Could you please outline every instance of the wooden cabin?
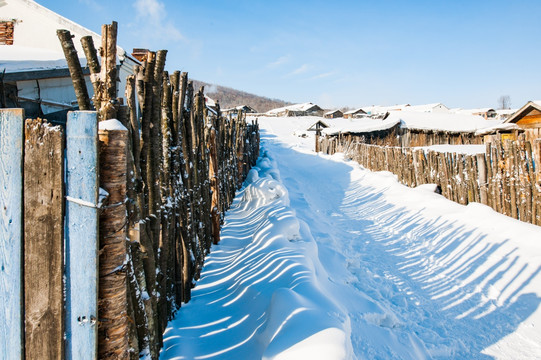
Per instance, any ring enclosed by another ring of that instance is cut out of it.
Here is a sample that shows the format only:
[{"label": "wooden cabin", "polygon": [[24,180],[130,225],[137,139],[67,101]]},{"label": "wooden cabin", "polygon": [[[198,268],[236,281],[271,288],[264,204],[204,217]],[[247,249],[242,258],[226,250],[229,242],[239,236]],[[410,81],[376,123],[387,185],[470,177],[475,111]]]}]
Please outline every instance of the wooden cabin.
[{"label": "wooden cabin", "polygon": [[343,117],[347,119],[363,117],[363,116],[367,115],[367,111],[366,113],[362,108],[357,108],[359,109],[356,109],[343,113]]},{"label": "wooden cabin", "polygon": [[312,103],[301,103],[275,109],[270,110],[264,114],[268,116],[288,117],[305,116],[323,116],[323,109],[317,105]]},{"label": "wooden cabin", "polygon": [[342,111],[338,110],[333,110],[324,114],[323,117],[329,119],[340,118],[344,115]]},{"label": "wooden cabin", "polygon": [[222,114],[227,115],[234,115],[238,114],[239,111],[241,111],[246,114],[251,113],[257,113],[257,111],[253,108],[247,105],[240,105],[235,107],[226,109],[222,109]]},{"label": "wooden cabin", "polygon": [[512,123],[516,124],[520,128],[524,130],[525,139],[532,142],[536,139],[541,139],[541,100],[539,101],[530,101],[525,105],[517,111],[504,122],[507,123]]}]

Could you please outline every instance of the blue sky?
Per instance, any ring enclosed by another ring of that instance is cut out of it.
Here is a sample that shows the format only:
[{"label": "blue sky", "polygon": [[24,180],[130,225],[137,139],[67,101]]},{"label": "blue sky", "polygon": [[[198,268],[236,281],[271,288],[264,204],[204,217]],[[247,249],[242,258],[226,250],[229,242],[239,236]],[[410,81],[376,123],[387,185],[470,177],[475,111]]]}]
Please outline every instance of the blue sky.
[{"label": "blue sky", "polygon": [[87,0],[36,0],[42,5],[98,33],[102,23],[119,22],[119,45],[128,51],[135,47],[169,50],[166,69],[188,71],[189,77],[269,97],[295,102],[315,102],[326,107],[433,103],[441,102],[450,107],[495,107],[500,95],[510,95],[512,107],[519,107],[529,100],[541,99],[541,24],[536,17],[541,11],[541,1],[475,1],[412,1],[370,0],[356,1],[240,0],[236,1],[184,0],[137,0],[133,1]]}]

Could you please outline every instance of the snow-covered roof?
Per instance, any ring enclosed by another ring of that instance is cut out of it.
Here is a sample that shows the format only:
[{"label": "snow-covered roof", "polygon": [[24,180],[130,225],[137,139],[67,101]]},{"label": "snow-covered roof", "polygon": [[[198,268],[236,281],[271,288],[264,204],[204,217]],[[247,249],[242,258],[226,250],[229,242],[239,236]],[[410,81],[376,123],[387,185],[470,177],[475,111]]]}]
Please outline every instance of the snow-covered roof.
[{"label": "snow-covered roof", "polygon": [[477,108],[475,109],[461,109],[455,112],[457,114],[466,114],[470,115],[477,114],[482,114],[487,113],[491,111],[493,112],[496,111],[492,108]]},{"label": "snow-covered roof", "polygon": [[338,112],[342,113],[341,110],[337,109],[336,110],[332,110],[325,113],[324,115],[330,115]]},{"label": "snow-covered roof", "polygon": [[507,129],[507,126],[502,126],[503,121],[499,120],[486,120],[480,116],[433,112],[435,113],[429,113],[413,111],[394,111],[384,120],[377,120],[368,118],[358,119],[340,119],[332,124],[333,125],[323,131],[329,135],[348,132],[356,133],[378,131],[388,129],[400,123],[400,127],[416,130],[423,130],[457,132],[475,132],[480,130],[489,128],[494,130],[500,127]]},{"label": "snow-covered roof", "polygon": [[216,107],[216,103],[214,99],[211,98],[205,94],[204,96],[205,100],[205,102],[206,106],[211,107]]},{"label": "snow-covered roof", "polygon": [[362,109],[364,108],[358,108],[356,109],[355,109],[345,112],[344,115],[350,115],[355,114],[360,112],[365,113],[367,113]]},{"label": "snow-covered roof", "polygon": [[[63,68],[67,68],[67,64],[64,55],[62,51],[56,51],[47,49],[33,48],[18,45],[0,46],[0,71],[6,71],[6,73],[23,72],[27,71],[46,70],[50,70]],[[86,66],[87,61],[83,53],[79,53],[78,55],[83,57],[79,59],[82,67]]]},{"label": "snow-covered roof", "polygon": [[335,135],[341,133],[360,133],[377,131],[386,130],[400,124],[400,119],[394,119],[376,120],[369,118],[362,118],[358,119],[354,118],[343,118],[339,119],[335,119],[330,127],[327,128],[322,131],[324,134],[331,135]]},{"label": "snow-covered roof", "polygon": [[519,109],[498,109],[496,110],[495,110],[497,114],[502,115],[510,115],[516,112]]},{"label": "snow-covered roof", "polygon": [[434,110],[434,109],[438,109],[449,110],[446,106],[441,103],[434,103],[430,104],[416,105],[410,106],[406,109],[405,110],[409,111],[426,112],[430,112]]},{"label": "snow-covered roof", "polygon": [[411,106],[408,104],[396,104],[398,105],[386,106],[378,106],[380,105],[366,106],[361,108],[364,112],[372,114],[382,114],[393,111],[402,111],[407,109]]},{"label": "snow-covered roof", "polygon": [[[56,33],[56,29],[67,29],[75,37],[73,42],[80,58],[84,59],[84,53],[79,40],[84,36],[92,36],[97,49],[101,43],[101,36],[94,32],[54,12],[31,0],[2,0],[0,19],[15,19],[14,44],[0,46],[0,70],[6,69],[6,72],[18,72],[34,70],[49,70],[67,66],[61,45]],[[117,53],[120,60],[126,58],[126,52],[121,47],[117,47]]]},{"label": "snow-covered roof", "polygon": [[320,108],[318,106],[310,102],[306,102],[308,103],[302,103],[298,104],[290,105],[283,107],[270,110],[265,114],[278,114],[287,111],[307,111],[313,108],[313,107],[317,107]]}]

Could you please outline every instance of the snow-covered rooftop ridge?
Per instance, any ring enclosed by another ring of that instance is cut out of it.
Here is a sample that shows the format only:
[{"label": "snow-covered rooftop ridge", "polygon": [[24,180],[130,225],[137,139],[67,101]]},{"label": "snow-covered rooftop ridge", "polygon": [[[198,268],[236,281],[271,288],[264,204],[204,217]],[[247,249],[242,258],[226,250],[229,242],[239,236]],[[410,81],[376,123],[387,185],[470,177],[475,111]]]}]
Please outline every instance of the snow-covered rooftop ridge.
[{"label": "snow-covered rooftop ridge", "polygon": [[458,109],[453,111],[454,113],[459,114],[475,114],[486,113],[490,111],[495,111],[495,109],[491,108],[474,108],[472,109]]},{"label": "snow-covered rooftop ridge", "polygon": [[364,112],[366,111],[362,109],[364,108],[355,108],[357,109],[350,110],[344,113],[344,115],[348,115],[357,113],[358,112]]},{"label": "snow-covered rooftop ridge", "polygon": [[339,109],[333,109],[335,110],[331,110],[325,113],[323,114],[325,115],[329,115],[337,112],[341,112],[340,111]]},{"label": "snow-covered rooftop ridge", "polygon": [[317,105],[314,104],[310,102],[306,102],[308,103],[302,103],[296,104],[274,109],[268,111],[267,114],[277,114],[288,110],[297,111],[305,111]]},{"label": "snow-covered rooftop ridge", "polygon": [[331,126],[322,132],[330,135],[342,132],[368,132],[384,130],[388,129],[400,123],[403,128],[423,130],[459,132],[474,132],[486,129],[496,130],[497,129],[508,129],[508,125],[502,125],[503,121],[499,120],[486,120],[480,116],[448,113],[432,112],[402,111],[394,111],[384,120],[373,119],[369,118],[355,119],[338,119],[333,122]]},{"label": "snow-covered rooftop ridge", "polygon": [[432,104],[412,105],[407,107],[402,110],[405,110],[409,111],[430,112],[436,108],[440,108],[444,110],[449,110],[446,106],[441,103],[430,103]]},{"label": "snow-covered rooftop ridge", "polygon": [[401,111],[406,109],[411,105],[407,104],[396,104],[398,105],[386,106],[374,105],[361,107],[361,109],[367,113],[376,114],[380,113],[384,113],[392,111]]},{"label": "snow-covered rooftop ridge", "polygon": [[354,133],[369,132],[385,130],[389,129],[395,126],[400,123],[400,119],[395,119],[377,120],[369,118],[354,119],[346,118],[340,119],[334,119],[330,127],[323,130],[322,129],[322,133],[329,135],[335,135],[339,133],[344,133],[349,132]]},{"label": "snow-covered rooftop ridge", "polygon": [[518,109],[497,109],[495,110],[497,114],[511,114],[515,113]]}]

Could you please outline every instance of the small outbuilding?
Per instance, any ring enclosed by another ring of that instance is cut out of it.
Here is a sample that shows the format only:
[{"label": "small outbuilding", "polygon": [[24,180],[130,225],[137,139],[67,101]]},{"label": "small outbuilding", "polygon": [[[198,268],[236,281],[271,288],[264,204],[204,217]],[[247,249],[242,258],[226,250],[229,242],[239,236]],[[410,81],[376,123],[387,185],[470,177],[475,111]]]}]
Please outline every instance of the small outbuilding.
[{"label": "small outbuilding", "polygon": [[222,114],[227,115],[232,114],[236,114],[240,111],[241,111],[246,114],[251,113],[257,113],[257,111],[253,108],[247,105],[240,105],[238,106],[222,110]]},{"label": "small outbuilding", "polygon": [[519,128],[523,129],[526,140],[531,141],[541,138],[541,100],[536,101],[530,101],[521,108],[515,112],[512,116],[505,120],[505,123],[512,123],[517,124]]},{"label": "small outbuilding", "polygon": [[310,103],[302,103],[279,108],[268,111],[265,115],[272,116],[284,117],[307,116],[323,116],[323,109],[317,105],[309,102]]},{"label": "small outbuilding", "polygon": [[358,109],[351,110],[344,113],[343,112],[343,117],[347,119],[364,117],[364,116],[368,114],[361,108],[356,108]]},{"label": "small outbuilding", "polygon": [[325,113],[323,116],[325,118],[329,119],[340,118],[344,116],[343,112],[337,109],[338,110],[333,110]]}]

